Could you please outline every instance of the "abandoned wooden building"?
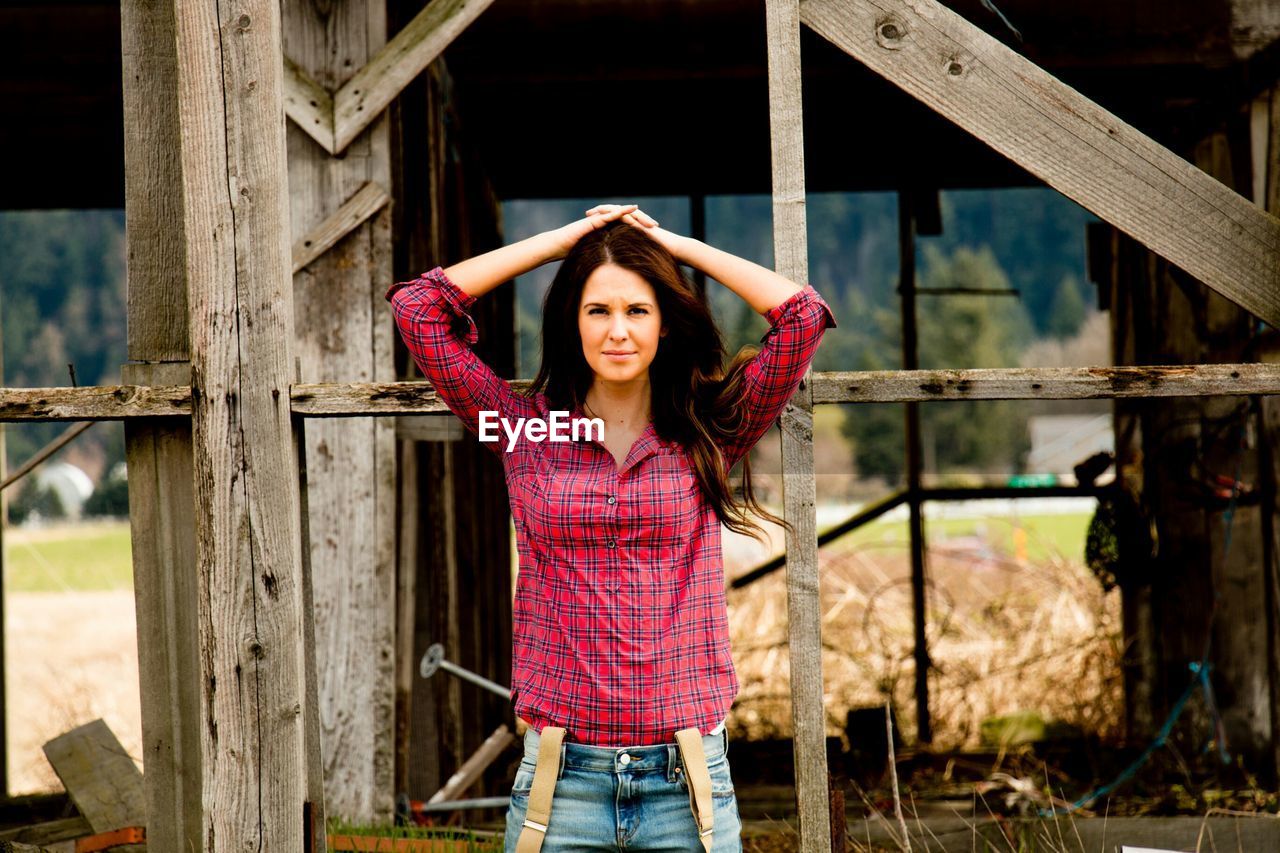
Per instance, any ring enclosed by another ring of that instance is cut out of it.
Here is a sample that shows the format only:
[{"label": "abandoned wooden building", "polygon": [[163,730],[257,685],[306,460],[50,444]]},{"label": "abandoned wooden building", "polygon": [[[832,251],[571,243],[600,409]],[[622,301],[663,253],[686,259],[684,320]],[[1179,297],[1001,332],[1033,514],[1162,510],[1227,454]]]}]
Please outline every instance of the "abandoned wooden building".
[{"label": "abandoned wooden building", "polygon": [[[918,371],[908,345],[901,372],[812,374],[779,424],[787,471],[784,512],[797,529],[787,540],[795,777],[802,850],[830,849],[811,422],[815,404],[905,401],[909,443],[918,402],[962,399],[1115,398],[1118,480],[1159,531],[1160,549],[1127,563],[1124,590],[1129,734],[1152,738],[1182,693],[1211,631],[1214,683],[1232,750],[1268,779],[1280,771],[1280,680],[1275,499],[1280,377],[1280,6],[1261,0],[1056,4],[1019,0],[845,0],[614,0],[433,0],[179,2],[85,1],[0,8],[5,113],[0,152],[14,166],[0,190],[0,209],[125,207],[128,232],[128,355],[119,386],[2,390],[0,420],[126,421],[141,680],[148,845],[154,850],[324,849],[325,814],[389,822],[397,793],[431,794],[512,715],[497,696],[415,676],[427,646],[441,641],[451,661],[501,684],[510,675],[510,543],[491,529],[509,513],[500,465],[463,435],[399,345],[382,295],[389,284],[502,244],[502,200],[581,197],[689,196],[696,229],[706,195],[772,193],[776,270],[798,282],[808,281],[805,192],[895,189],[902,199],[903,317],[914,317],[912,235],[933,220],[939,189],[1049,185],[1106,221],[1090,234],[1090,269],[1111,317],[1116,368]],[[1203,423],[1237,410],[1249,447],[1237,480],[1257,484],[1257,499],[1236,505],[1231,549],[1222,540],[1224,507],[1179,501],[1178,484],[1193,466],[1229,473],[1238,446],[1208,442]],[[477,304],[481,354],[513,379],[513,284]],[[930,739],[919,479],[906,492],[915,543],[919,738]],[[473,790],[503,792],[493,773]]]}]

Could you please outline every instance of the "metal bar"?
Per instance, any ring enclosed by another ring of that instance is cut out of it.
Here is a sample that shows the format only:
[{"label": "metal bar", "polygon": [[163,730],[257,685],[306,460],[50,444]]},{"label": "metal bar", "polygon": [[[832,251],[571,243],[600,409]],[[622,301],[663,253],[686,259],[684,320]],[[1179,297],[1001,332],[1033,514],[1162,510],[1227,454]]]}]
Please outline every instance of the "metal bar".
[{"label": "metal bar", "polygon": [[430,678],[438,669],[442,669],[449,673],[483,688],[509,701],[511,697],[511,690],[484,677],[463,668],[445,659],[443,655],[443,645],[436,643],[430,646],[424,654],[420,662],[419,673],[424,678]]}]

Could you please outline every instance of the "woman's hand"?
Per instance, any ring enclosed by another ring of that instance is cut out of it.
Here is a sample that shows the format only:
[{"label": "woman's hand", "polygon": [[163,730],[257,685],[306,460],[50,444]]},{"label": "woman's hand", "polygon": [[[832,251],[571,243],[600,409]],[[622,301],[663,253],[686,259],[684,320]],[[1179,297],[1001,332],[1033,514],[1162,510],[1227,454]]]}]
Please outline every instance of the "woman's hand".
[{"label": "woman's hand", "polygon": [[[678,260],[683,261],[684,238],[659,227],[659,223],[647,214],[638,209],[622,215],[622,220],[628,224],[636,228],[664,247]],[[609,205],[601,205],[588,211],[588,214],[617,206]]]},{"label": "woman's hand", "polygon": [[563,259],[580,239],[611,221],[638,210],[638,206],[634,204],[629,205],[601,205],[587,211],[586,218],[575,221],[551,232],[556,250],[553,260]]}]

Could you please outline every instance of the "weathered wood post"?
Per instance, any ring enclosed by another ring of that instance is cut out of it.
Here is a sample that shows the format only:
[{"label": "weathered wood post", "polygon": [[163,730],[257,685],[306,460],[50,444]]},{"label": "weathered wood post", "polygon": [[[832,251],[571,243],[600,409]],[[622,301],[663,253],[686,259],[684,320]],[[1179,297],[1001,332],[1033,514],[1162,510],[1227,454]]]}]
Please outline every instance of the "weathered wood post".
[{"label": "weathered wood post", "polygon": [[[386,418],[319,419],[307,425],[309,545],[315,607],[315,627],[326,810],[351,821],[391,822],[394,811],[394,670],[396,455],[394,420]],[[343,237],[293,275],[295,351],[301,356],[302,382],[394,381],[394,326],[383,294],[392,282],[391,206],[384,204],[354,227],[342,222]],[[309,235],[360,193],[384,199],[391,184],[389,116],[382,112],[335,157],[295,122],[286,131],[292,243],[305,248]],[[311,0],[290,0],[282,4],[282,46],[291,66],[329,91],[336,91],[364,69],[387,39],[385,3],[345,3],[336,7]]]},{"label": "weathered wood post", "polygon": [[205,2],[178,0],[175,9],[186,268],[189,291],[192,380],[192,426],[202,718],[203,849],[303,851],[305,798],[303,604],[300,510],[289,391],[294,369],[290,246],[279,4],[265,0]]},{"label": "weathered wood post", "polygon": [[[816,487],[814,473],[812,371],[810,367],[781,419],[784,517],[796,530],[786,534],[789,651],[795,775],[800,828],[800,849],[808,853],[831,849],[831,838],[823,690],[820,593],[816,529]],[[776,271],[800,285],[808,283],[802,104],[801,92],[800,17],[798,0],[769,0],[766,6],[773,180],[773,221]]]},{"label": "weathered wood post", "polygon": [[[137,626],[142,733],[148,844],[155,850],[201,850],[201,704],[197,620],[191,426],[189,417],[129,419],[124,424],[129,483],[130,523]],[[125,0],[121,5],[128,276],[128,363],[122,366],[122,382],[140,385],[190,385],[191,379],[182,203],[174,9],[171,1]]]}]

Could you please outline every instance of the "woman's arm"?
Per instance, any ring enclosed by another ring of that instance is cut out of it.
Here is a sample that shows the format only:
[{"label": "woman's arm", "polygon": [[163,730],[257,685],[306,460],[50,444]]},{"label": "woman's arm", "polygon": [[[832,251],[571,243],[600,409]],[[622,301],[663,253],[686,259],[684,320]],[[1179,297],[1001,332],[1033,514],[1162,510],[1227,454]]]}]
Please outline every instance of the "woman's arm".
[{"label": "woman's arm", "polygon": [[473,297],[480,297],[502,284],[563,255],[559,254],[559,239],[555,231],[548,231],[465,260],[444,269],[445,276],[467,295]]},{"label": "woman's arm", "polygon": [[577,220],[564,226],[488,252],[460,262],[444,269],[445,276],[467,295],[479,297],[501,284],[550,261],[562,259],[581,237],[613,220],[636,210],[636,204],[617,206],[610,206],[609,210]]},{"label": "woman's arm", "polygon": [[[413,359],[439,396],[472,434],[479,438],[481,412],[490,411],[509,421],[538,416],[532,400],[519,394],[471,349],[479,337],[470,310],[476,299],[459,288],[439,266],[413,280],[392,285],[384,296],[391,304],[397,328]],[[482,442],[500,455],[508,443],[500,428],[497,442]]]},{"label": "woman's arm", "polygon": [[[546,262],[564,257],[581,236],[632,210],[634,204],[589,217],[466,260],[445,269],[438,266],[413,280],[392,284],[384,296],[391,303],[397,328],[413,359],[446,405],[479,439],[481,413],[488,411],[513,423],[518,419],[538,416],[532,400],[519,394],[470,348],[478,342],[478,333],[470,311],[477,298],[503,283]],[[498,442],[484,442],[501,455],[508,442],[500,429]]]},{"label": "woman's arm", "polygon": [[800,286],[776,272],[753,262],[713,247],[693,238],[680,237],[675,243],[677,249],[676,258],[702,271],[709,277],[723,284],[744,300],[759,314],[764,315],[801,290]]}]

